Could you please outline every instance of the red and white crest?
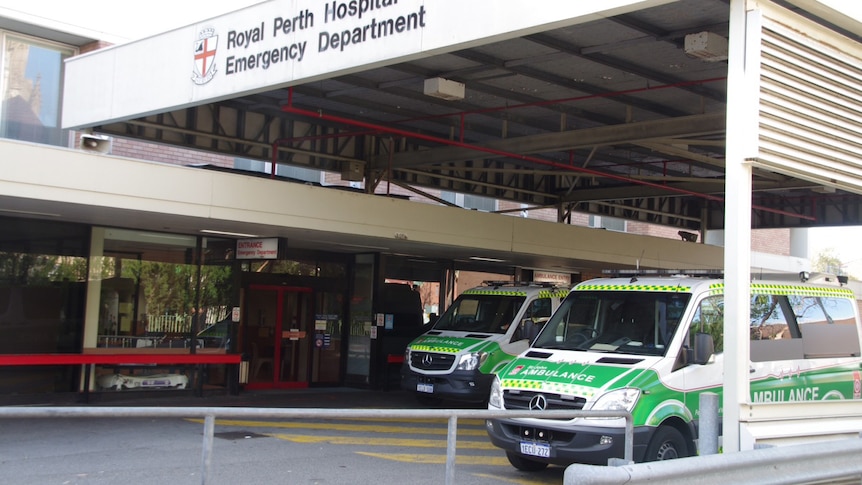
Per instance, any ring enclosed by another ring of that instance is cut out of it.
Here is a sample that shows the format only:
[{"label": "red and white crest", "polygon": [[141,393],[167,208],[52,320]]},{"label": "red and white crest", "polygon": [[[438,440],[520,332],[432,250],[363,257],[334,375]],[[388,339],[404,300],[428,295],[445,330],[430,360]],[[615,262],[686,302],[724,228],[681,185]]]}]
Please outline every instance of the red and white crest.
[{"label": "red and white crest", "polygon": [[215,62],[218,39],[213,28],[206,28],[199,33],[198,39],[194,41],[193,50],[194,67],[192,81],[196,84],[201,85],[207,83],[213,78],[217,71]]}]

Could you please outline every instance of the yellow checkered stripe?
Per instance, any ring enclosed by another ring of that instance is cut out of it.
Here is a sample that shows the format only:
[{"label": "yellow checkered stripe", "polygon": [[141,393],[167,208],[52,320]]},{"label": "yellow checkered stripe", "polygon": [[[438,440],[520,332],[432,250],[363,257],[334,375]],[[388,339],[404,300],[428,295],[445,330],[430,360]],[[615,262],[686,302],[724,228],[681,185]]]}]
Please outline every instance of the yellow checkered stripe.
[{"label": "yellow checkered stripe", "polygon": [[575,290],[582,291],[642,291],[665,292],[688,292],[691,290],[691,286],[667,285],[617,285],[595,284],[588,284],[575,287]]},{"label": "yellow checkered stripe", "polygon": [[538,294],[540,298],[553,298],[551,297],[563,298],[568,295],[568,290],[558,290],[554,291],[548,290],[540,290]]},{"label": "yellow checkered stripe", "polygon": [[451,347],[439,347],[435,346],[415,345],[410,346],[412,351],[421,351],[443,353],[457,353],[462,349]]},{"label": "yellow checkered stripe", "polygon": [[548,381],[540,381],[520,379],[502,379],[501,383],[504,389],[514,389],[540,391],[589,398],[593,397],[596,393],[596,389],[589,387],[573,384]]},{"label": "yellow checkered stripe", "polygon": [[[824,287],[793,285],[773,284],[751,283],[750,290],[752,294],[794,295],[814,296],[848,298],[855,298],[853,291],[847,288],[839,287]],[[725,283],[715,283],[710,286],[710,292],[714,294],[723,293]]]},{"label": "yellow checkered stripe", "polygon": [[483,295],[495,295],[518,296],[526,296],[526,291],[518,291],[496,290],[484,290],[472,289],[464,291],[464,294]]}]

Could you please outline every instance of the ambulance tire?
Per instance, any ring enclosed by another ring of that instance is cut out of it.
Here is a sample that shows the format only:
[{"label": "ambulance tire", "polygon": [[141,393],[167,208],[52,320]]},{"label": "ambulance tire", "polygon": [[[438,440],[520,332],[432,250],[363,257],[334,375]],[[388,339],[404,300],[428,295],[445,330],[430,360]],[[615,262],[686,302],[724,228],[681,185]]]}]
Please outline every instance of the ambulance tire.
[{"label": "ambulance tire", "polygon": [[654,434],[646,451],[644,458],[644,462],[654,461],[658,461],[685,457],[689,456],[688,449],[685,439],[681,433],[675,428],[671,426],[660,426]]},{"label": "ambulance tire", "polygon": [[522,457],[521,455],[511,452],[507,452],[506,455],[508,460],[512,466],[519,470],[529,472],[535,472],[543,470],[548,467],[547,463],[536,461]]}]

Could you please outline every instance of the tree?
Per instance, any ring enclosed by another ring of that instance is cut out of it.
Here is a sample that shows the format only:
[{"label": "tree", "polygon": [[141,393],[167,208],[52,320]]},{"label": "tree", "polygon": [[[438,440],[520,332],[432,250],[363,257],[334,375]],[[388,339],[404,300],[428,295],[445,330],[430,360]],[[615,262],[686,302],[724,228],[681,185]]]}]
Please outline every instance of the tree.
[{"label": "tree", "polygon": [[843,268],[844,264],[841,260],[835,253],[833,248],[826,248],[818,254],[813,263],[813,269],[818,272],[840,275],[844,274]]}]

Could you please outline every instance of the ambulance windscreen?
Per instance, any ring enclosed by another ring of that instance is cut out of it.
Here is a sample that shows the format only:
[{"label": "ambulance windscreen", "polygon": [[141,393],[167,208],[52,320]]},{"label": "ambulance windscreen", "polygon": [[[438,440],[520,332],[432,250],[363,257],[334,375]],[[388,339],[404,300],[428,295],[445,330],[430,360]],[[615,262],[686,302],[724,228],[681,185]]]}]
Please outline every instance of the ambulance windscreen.
[{"label": "ambulance windscreen", "polygon": [[501,294],[462,294],[439,318],[432,329],[437,330],[491,333],[505,333],[514,320],[526,298],[522,296],[517,296]]},{"label": "ambulance windscreen", "polygon": [[533,348],[610,352],[641,355],[664,355],[689,301],[690,294],[682,293],[631,291],[576,291],[569,295],[548,322],[533,344]]}]

